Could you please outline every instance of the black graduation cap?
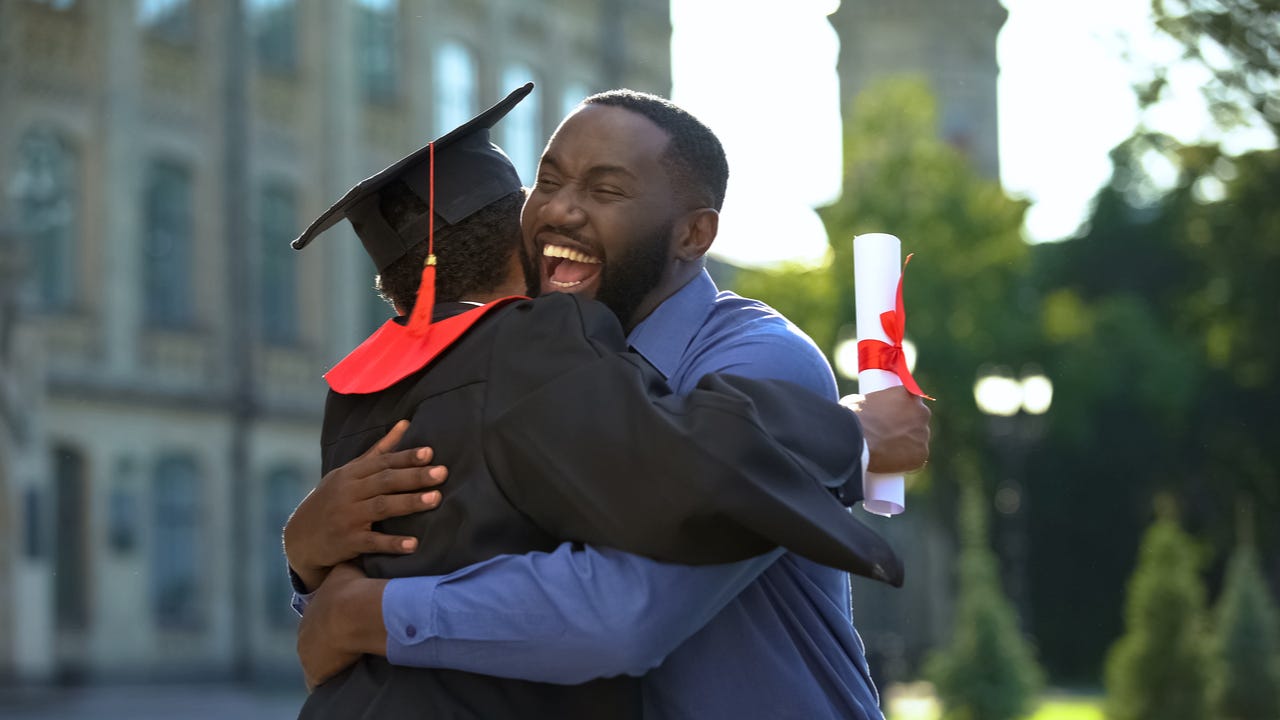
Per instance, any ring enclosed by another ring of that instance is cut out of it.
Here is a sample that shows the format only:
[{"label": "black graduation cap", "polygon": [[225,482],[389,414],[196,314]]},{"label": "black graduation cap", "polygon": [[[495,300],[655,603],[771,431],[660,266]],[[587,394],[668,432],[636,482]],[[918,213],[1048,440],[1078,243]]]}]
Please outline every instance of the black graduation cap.
[{"label": "black graduation cap", "polygon": [[428,237],[427,212],[395,228],[383,214],[383,188],[395,181],[402,181],[426,206],[434,208],[436,230],[456,224],[482,208],[522,187],[518,174],[507,155],[490,140],[490,129],[533,90],[534,84],[530,82],[512,92],[504,99],[460,126],[356,185],[309,226],[292,244],[293,249],[302,249],[321,233],[345,218],[349,219],[367,252],[380,272],[405,255],[410,248]]}]

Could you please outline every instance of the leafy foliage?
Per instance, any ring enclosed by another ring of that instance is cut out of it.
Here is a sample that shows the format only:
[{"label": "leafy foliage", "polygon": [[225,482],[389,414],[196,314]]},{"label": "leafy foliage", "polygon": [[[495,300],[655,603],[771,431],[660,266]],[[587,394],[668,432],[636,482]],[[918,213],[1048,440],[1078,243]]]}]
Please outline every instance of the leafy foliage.
[{"label": "leafy foliage", "polygon": [[1198,551],[1191,538],[1182,531],[1171,511],[1165,508],[1143,538],[1138,564],[1130,580],[1125,614],[1126,634],[1113,645],[1106,662],[1107,717],[1113,720],[1199,720],[1207,717],[1207,698],[1204,668],[1208,659],[1205,631],[1204,589],[1199,573]]},{"label": "leafy foliage", "polygon": [[[1275,0],[1153,0],[1152,5],[1158,27],[1182,44],[1185,56],[1209,69],[1214,79],[1203,87],[1212,114],[1221,126],[1228,127],[1239,124],[1252,116],[1261,117],[1280,138],[1280,3]],[[1147,104],[1157,99],[1165,83],[1163,75],[1159,74],[1140,96]]]},{"label": "leafy foliage", "polygon": [[990,548],[987,527],[987,498],[976,481],[962,483],[960,519],[962,546],[958,573],[959,597],[951,645],[931,656],[926,673],[934,682],[943,707],[943,720],[1009,720],[1028,714],[1044,680],[1036,663],[1030,646],[1021,634],[1014,609],[1001,590],[996,558]]},{"label": "leafy foliage", "polygon": [[1223,591],[1214,612],[1216,621],[1210,689],[1212,716],[1221,720],[1269,720],[1280,717],[1280,646],[1277,639],[1277,611],[1260,568],[1256,550],[1247,531],[1231,557]]}]

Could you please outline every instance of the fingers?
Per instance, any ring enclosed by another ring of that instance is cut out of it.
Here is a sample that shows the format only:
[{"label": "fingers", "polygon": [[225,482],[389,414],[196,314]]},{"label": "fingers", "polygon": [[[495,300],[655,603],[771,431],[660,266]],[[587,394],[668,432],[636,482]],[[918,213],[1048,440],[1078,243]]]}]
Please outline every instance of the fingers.
[{"label": "fingers", "polygon": [[361,554],[384,554],[401,555],[413,552],[417,549],[418,543],[416,538],[409,536],[398,536],[381,533],[374,531],[367,531],[361,535],[358,541]]},{"label": "fingers", "polygon": [[437,507],[441,501],[441,493],[436,491],[421,493],[384,494],[375,496],[364,502],[364,509],[368,522],[375,522],[389,518],[412,514]]},{"label": "fingers", "polygon": [[362,499],[372,499],[382,496],[415,491],[438,486],[447,480],[448,470],[443,466],[427,466],[423,467],[387,468],[359,480],[358,497]]},{"label": "fingers", "polygon": [[396,447],[407,431],[409,424],[409,420],[401,420],[394,425],[385,435],[357,459],[362,459],[387,453]]}]

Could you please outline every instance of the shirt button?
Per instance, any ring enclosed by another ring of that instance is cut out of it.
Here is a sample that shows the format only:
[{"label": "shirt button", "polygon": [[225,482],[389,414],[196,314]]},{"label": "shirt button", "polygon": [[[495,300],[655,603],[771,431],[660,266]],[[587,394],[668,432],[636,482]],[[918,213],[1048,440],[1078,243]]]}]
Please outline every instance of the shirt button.
[{"label": "shirt button", "polygon": [[408,625],[405,629],[405,633],[408,638],[412,639],[416,637],[417,633],[417,628],[413,625]]}]

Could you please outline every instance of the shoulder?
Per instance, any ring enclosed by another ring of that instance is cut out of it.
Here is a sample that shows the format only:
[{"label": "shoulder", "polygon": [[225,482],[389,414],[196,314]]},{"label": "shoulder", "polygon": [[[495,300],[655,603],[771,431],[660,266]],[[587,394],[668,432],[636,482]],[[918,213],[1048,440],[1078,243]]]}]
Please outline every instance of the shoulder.
[{"label": "shoulder", "polygon": [[536,365],[548,371],[556,369],[562,370],[626,349],[625,335],[616,317],[601,304],[566,294],[554,293],[528,300],[521,300],[501,309],[499,317],[492,328],[493,350],[491,373],[522,368],[525,372]]},{"label": "shoulder", "polygon": [[625,347],[625,337],[619,322],[612,312],[600,303],[564,293],[548,293],[537,298],[522,300],[513,303],[502,312],[501,333],[507,344],[524,342],[532,338],[546,339],[562,336],[583,336],[610,346]]},{"label": "shoulder", "polygon": [[809,336],[775,309],[760,301],[720,291],[697,341],[701,348],[695,360],[703,374],[719,372],[761,379],[779,379],[794,382],[822,395],[834,398],[837,394],[834,376],[826,357]]}]

